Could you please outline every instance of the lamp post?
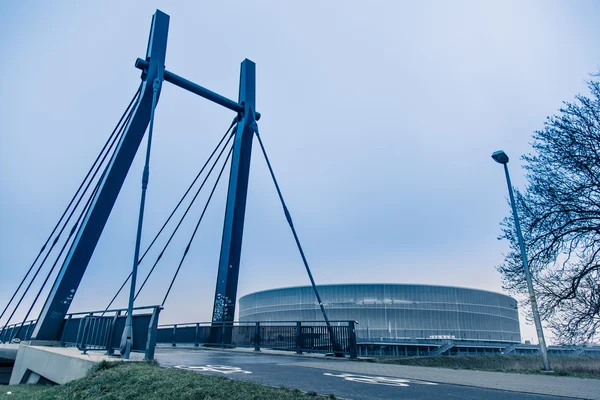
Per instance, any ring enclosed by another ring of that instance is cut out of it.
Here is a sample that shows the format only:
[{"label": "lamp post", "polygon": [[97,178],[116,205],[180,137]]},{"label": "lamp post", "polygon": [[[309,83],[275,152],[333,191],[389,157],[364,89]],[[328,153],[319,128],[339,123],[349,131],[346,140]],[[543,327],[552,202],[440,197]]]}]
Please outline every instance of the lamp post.
[{"label": "lamp post", "polygon": [[514,196],[507,165],[509,158],[504,151],[500,150],[492,153],[492,158],[497,162],[503,165],[506,178],[512,211],[515,224],[515,228],[520,249],[521,257],[526,278],[529,295],[536,329],[545,371],[551,370],[545,341],[541,321],[539,314],[536,298],[533,286],[523,239],[517,212]]}]

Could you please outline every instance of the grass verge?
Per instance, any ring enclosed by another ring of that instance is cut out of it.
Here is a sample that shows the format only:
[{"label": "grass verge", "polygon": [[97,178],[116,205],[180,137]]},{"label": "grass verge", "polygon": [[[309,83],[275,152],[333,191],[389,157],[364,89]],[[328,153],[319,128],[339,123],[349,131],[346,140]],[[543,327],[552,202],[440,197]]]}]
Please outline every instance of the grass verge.
[{"label": "grass verge", "polygon": [[[540,356],[534,355],[489,355],[487,356],[448,356],[426,357],[394,357],[378,356],[372,358],[374,362],[390,364],[394,364],[445,368],[524,373],[541,373],[543,366]],[[600,358],[589,356],[550,356],[550,363],[555,375],[600,379]]]},{"label": "grass verge", "polygon": [[83,378],[64,385],[49,386],[39,385],[0,386],[0,398],[15,400],[23,399],[34,400],[67,399],[152,399],[162,400],[173,399],[237,400],[260,399],[289,400],[315,398],[315,393],[307,394],[300,391],[283,388],[277,389],[263,385],[227,379],[223,377],[206,375],[190,371],[159,367],[156,363],[140,362],[101,362]]}]

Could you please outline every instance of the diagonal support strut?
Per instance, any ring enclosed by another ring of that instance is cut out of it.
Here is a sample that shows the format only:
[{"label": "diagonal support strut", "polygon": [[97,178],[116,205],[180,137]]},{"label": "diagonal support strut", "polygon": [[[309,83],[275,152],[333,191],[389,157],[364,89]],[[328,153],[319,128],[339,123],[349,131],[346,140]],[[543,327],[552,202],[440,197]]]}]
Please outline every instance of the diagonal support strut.
[{"label": "diagonal support strut", "polygon": [[125,179],[150,121],[153,95],[153,83],[157,79],[162,83],[166,52],[169,21],[169,15],[157,10],[153,18],[146,56],[148,67],[142,76],[144,81],[139,98],[131,119],[117,147],[90,207],[80,227],[39,316],[32,338],[39,340],[59,340],[61,327],[76,292]]}]

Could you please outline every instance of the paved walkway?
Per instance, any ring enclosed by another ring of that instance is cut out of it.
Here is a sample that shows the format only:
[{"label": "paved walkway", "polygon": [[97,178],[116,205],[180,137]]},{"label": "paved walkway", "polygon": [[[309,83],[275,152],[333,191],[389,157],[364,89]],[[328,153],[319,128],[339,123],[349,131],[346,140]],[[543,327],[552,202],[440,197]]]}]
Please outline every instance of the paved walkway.
[{"label": "paved walkway", "polygon": [[351,373],[403,378],[467,386],[520,392],[527,393],[600,400],[600,380],[567,377],[480,371],[462,370],[370,363],[365,362],[311,361],[306,360],[295,363],[299,366],[321,369],[331,369]]},{"label": "paved walkway", "polygon": [[[242,353],[269,356],[283,356],[278,364],[282,366],[294,366],[361,375],[408,379],[479,388],[552,396],[596,400],[600,400],[600,379],[587,379],[549,375],[525,374],[439,368],[410,366],[372,363],[325,357],[321,354],[310,354],[296,355],[291,352],[264,349],[258,354],[248,348],[239,348],[223,350],[214,348],[210,349],[199,347],[196,352],[202,352],[233,355]],[[178,347],[179,350],[192,349],[189,347]]]},{"label": "paved walkway", "polygon": [[[280,355],[222,350],[192,351],[180,348],[170,349],[157,349],[156,359],[163,367],[172,367],[207,374],[220,376],[277,387],[284,387],[309,392],[313,391],[326,396],[332,394],[341,399],[364,400],[386,400],[393,399],[414,400],[429,400],[434,399],[457,400],[566,400],[565,397],[543,395],[470,386],[442,383],[376,374],[363,370],[373,365],[365,363],[309,357],[289,355],[285,356]],[[343,368],[350,366],[364,367],[358,373],[344,372]]]},{"label": "paved walkway", "polygon": [[[350,361],[346,359],[334,359],[317,354],[294,355],[293,353],[267,350],[257,354],[250,349],[232,349],[228,350],[182,347],[177,348],[163,347],[157,348],[157,359],[162,362],[161,358],[173,359],[166,365],[193,364],[236,365],[241,362],[242,367],[249,366],[257,369],[256,373],[244,376],[259,378],[258,368],[265,369],[265,377],[274,377],[274,371],[284,372],[281,368],[294,366],[306,368],[307,387],[315,384],[315,376],[330,375],[333,370],[342,373],[380,377],[399,378],[417,381],[432,382],[467,387],[505,391],[525,393],[540,395],[600,400],[600,379],[586,379],[545,375],[522,374],[409,366]],[[119,358],[105,356],[100,352],[91,351],[85,355],[75,348],[45,347],[44,351],[87,361],[98,362],[102,360],[118,360]],[[435,388],[420,387],[423,396],[433,395]],[[290,374],[298,379],[301,371],[288,370]],[[307,374],[309,370],[321,370],[318,375]],[[143,358],[143,354],[134,353],[133,360]],[[496,398],[494,391],[488,393],[486,398]],[[461,395],[457,389],[452,389],[464,398],[469,392]],[[380,398],[389,398],[382,392]],[[267,364],[271,364],[274,369],[270,370]],[[376,398],[370,395],[364,398]],[[496,392],[500,397],[503,392]],[[474,391],[473,396],[478,396]]]}]

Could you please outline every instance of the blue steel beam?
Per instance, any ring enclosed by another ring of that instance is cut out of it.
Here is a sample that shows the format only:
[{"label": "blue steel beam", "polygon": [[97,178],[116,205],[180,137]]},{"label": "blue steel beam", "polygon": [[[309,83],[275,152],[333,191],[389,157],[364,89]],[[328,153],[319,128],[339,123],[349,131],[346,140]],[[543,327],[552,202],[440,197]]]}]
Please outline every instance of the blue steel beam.
[{"label": "blue steel beam", "polygon": [[[245,107],[240,115],[234,144],[225,215],[221,249],[215,295],[212,322],[216,323],[233,321],[235,310],[243,232],[253,135],[254,133],[252,127],[256,120],[254,111],[255,107],[255,64],[246,58],[241,65],[239,103]],[[227,330],[225,334],[224,343],[229,344],[231,340],[231,331]]]},{"label": "blue steel beam", "polygon": [[[164,80],[213,102],[238,113],[244,113],[244,105],[240,104],[221,95],[199,85],[173,73],[166,70],[164,72]],[[135,65],[137,69],[144,70],[148,68],[148,62],[139,58],[137,58]],[[256,121],[260,120],[261,114],[255,111]]]},{"label": "blue steel beam", "polygon": [[153,18],[146,55],[148,67],[143,76],[144,81],[139,99],[128,125],[108,166],[103,179],[71,247],[39,316],[32,338],[39,340],[59,340],[61,327],[79,285],[115,202],[150,121],[153,96],[153,84],[156,79],[162,84],[165,60],[169,21],[169,15],[157,10]]}]

